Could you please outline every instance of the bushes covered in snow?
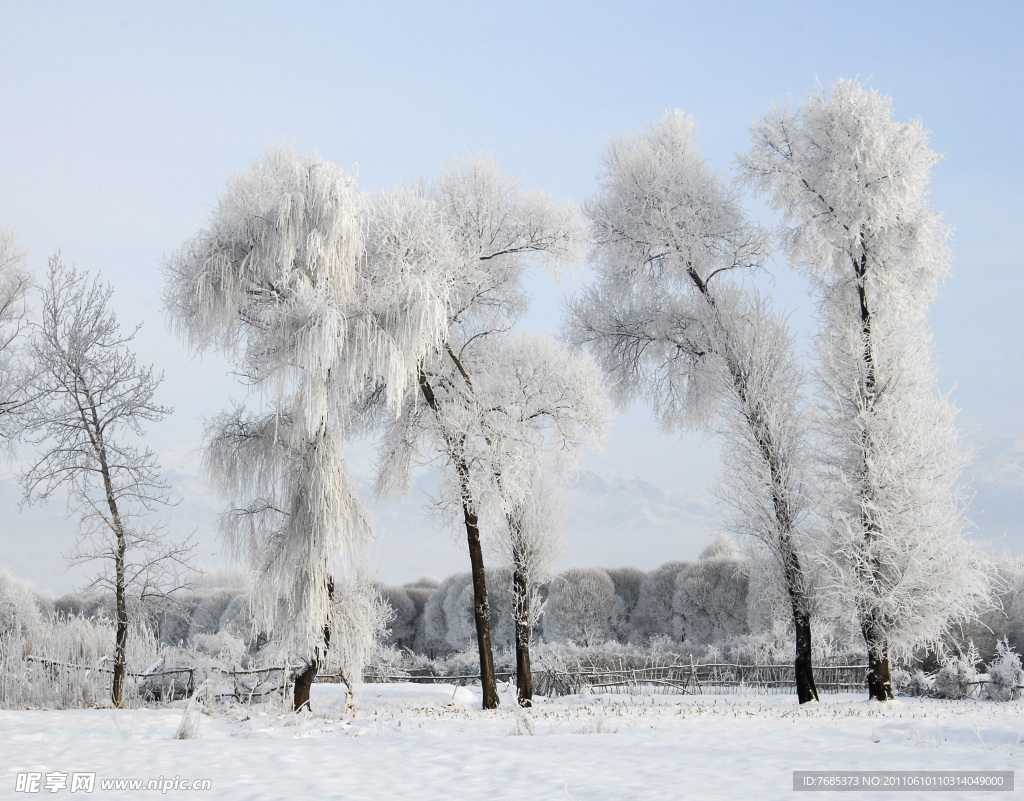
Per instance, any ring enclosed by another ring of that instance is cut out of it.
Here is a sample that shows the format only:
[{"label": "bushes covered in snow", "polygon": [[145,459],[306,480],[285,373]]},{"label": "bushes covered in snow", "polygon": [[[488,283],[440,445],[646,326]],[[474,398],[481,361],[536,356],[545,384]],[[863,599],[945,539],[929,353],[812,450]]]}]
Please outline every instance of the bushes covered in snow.
[{"label": "bushes covered in snow", "polygon": [[1001,701],[1015,700],[1021,697],[1024,686],[1024,671],[1022,667],[1020,655],[1016,653],[1005,639],[997,644],[998,656],[988,666],[988,683],[986,688],[988,696],[994,700]]},{"label": "bushes covered in snow", "polygon": [[966,651],[947,655],[943,660],[942,665],[935,677],[933,689],[933,693],[936,697],[951,699],[963,699],[976,694],[979,686],[978,666],[982,662],[977,649],[972,642]]}]

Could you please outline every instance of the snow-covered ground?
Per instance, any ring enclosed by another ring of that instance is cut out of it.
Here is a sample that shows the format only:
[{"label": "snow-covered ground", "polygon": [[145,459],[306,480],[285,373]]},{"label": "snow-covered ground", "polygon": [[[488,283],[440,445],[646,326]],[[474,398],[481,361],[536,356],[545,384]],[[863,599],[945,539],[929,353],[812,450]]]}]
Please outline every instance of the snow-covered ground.
[{"label": "snow-covered ground", "polygon": [[[196,793],[168,789],[166,797],[196,796],[214,799],[752,799],[793,798],[793,770],[1013,770],[1024,765],[1024,702],[904,700],[882,707],[854,695],[826,697],[820,704],[799,708],[794,696],[644,696],[600,695],[539,701],[532,713],[517,714],[506,695],[498,712],[481,712],[476,690],[446,685],[389,684],[359,687],[353,709],[346,709],[343,686],[315,685],[313,716],[302,717],[225,706],[200,716],[197,739],[176,739],[184,708],[52,711],[0,711],[0,799],[33,797],[17,790],[18,773],[40,773],[40,796],[70,795],[70,787],[49,794],[44,783],[51,774],[96,773],[93,798],[140,798],[161,796],[159,790],[102,790],[101,781],[113,779],[211,780],[213,789]],[[870,799],[921,797],[920,793],[871,792]],[[991,793],[941,793],[942,798],[992,797]]]}]

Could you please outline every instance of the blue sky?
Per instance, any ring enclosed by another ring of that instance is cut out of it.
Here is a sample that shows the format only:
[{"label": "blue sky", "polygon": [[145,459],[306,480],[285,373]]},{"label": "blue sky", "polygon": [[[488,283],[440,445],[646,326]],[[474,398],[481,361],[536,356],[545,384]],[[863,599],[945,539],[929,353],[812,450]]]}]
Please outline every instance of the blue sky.
[{"label": "blue sky", "polygon": [[[931,200],[955,228],[953,272],[932,313],[943,389],[953,389],[967,441],[1024,437],[1021,253],[1024,245],[1020,132],[1024,128],[1023,5],[1015,3],[434,3],[101,3],[0,2],[0,223],[16,227],[37,274],[53,251],[114,283],[121,320],[146,323],[137,340],[141,357],[167,372],[163,401],[177,408],[174,417],[151,430],[150,443],[160,451],[199,443],[203,419],[239,396],[216,359],[194,362],[166,329],[160,304],[160,261],[202,224],[227,176],[253,160],[268,142],[287,141],[354,168],[368,191],[431,176],[452,156],[484,150],[525,184],[577,202],[589,195],[608,136],[642,129],[668,108],[681,108],[698,119],[705,155],[726,174],[736,152],[747,148],[749,123],[774,102],[800,98],[839,77],[858,77],[893,98],[897,118],[921,117],[944,161],[936,167]],[[588,468],[637,475],[670,492],[704,497],[717,469],[717,448],[698,437],[664,438],[637,408],[615,423],[606,453],[587,458]],[[48,587],[63,588],[59,553],[72,536],[55,505],[11,522],[0,535],[0,559]],[[773,267],[774,297],[804,333],[813,329],[812,309],[800,280],[783,263]],[[584,271],[560,284],[538,279],[530,328],[557,329],[561,296],[587,277]],[[446,534],[424,551],[422,572],[443,573],[462,559]],[[651,565],[664,557],[631,537],[633,552],[599,551],[605,558]],[[402,580],[388,556],[395,545],[382,537],[378,550],[382,576]],[[570,563],[587,564],[593,552],[581,543],[566,557]],[[694,555],[705,542],[680,543],[680,555]],[[764,206],[751,199],[751,212],[770,220]],[[17,496],[9,477],[4,503]]]}]

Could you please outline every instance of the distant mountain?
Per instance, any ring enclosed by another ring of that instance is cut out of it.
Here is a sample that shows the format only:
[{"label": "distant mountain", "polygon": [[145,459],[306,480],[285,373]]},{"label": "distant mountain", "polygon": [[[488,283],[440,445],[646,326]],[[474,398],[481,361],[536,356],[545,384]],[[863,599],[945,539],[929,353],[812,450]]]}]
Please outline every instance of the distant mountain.
[{"label": "distant mountain", "polygon": [[671,559],[697,556],[722,526],[714,501],[703,490],[693,497],[666,491],[654,483],[625,474],[609,472],[581,471],[575,481],[566,486],[567,519],[566,536],[569,552],[562,561],[567,565],[597,564],[611,566],[630,564],[651,568]]}]

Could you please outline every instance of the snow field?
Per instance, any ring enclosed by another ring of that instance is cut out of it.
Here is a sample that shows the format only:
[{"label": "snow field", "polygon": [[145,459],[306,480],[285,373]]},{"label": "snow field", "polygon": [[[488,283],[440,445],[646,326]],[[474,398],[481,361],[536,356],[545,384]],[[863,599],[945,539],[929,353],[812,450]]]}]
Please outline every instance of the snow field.
[{"label": "snow field", "polygon": [[[479,690],[448,685],[387,684],[358,687],[352,709],[347,708],[343,686],[315,685],[312,715],[297,716],[267,709],[221,706],[201,716],[197,739],[176,740],[185,705],[154,709],[37,711],[0,711],[0,798],[29,798],[15,789],[18,772],[96,772],[95,798],[158,797],[160,791],[101,790],[99,780],[115,778],[211,779],[214,788],[198,796],[219,799],[339,798],[344,799],[793,799],[792,770],[1012,770],[1024,763],[1024,703],[954,702],[912,698],[884,706],[866,702],[861,695],[829,696],[819,704],[799,707],[794,696],[639,696],[607,695],[540,700],[532,712],[517,712],[506,690],[497,713],[479,710]],[[920,797],[903,793],[872,792],[871,799]],[[983,793],[945,793],[944,798],[994,797]],[[169,790],[167,797],[196,796],[189,792]]]}]

